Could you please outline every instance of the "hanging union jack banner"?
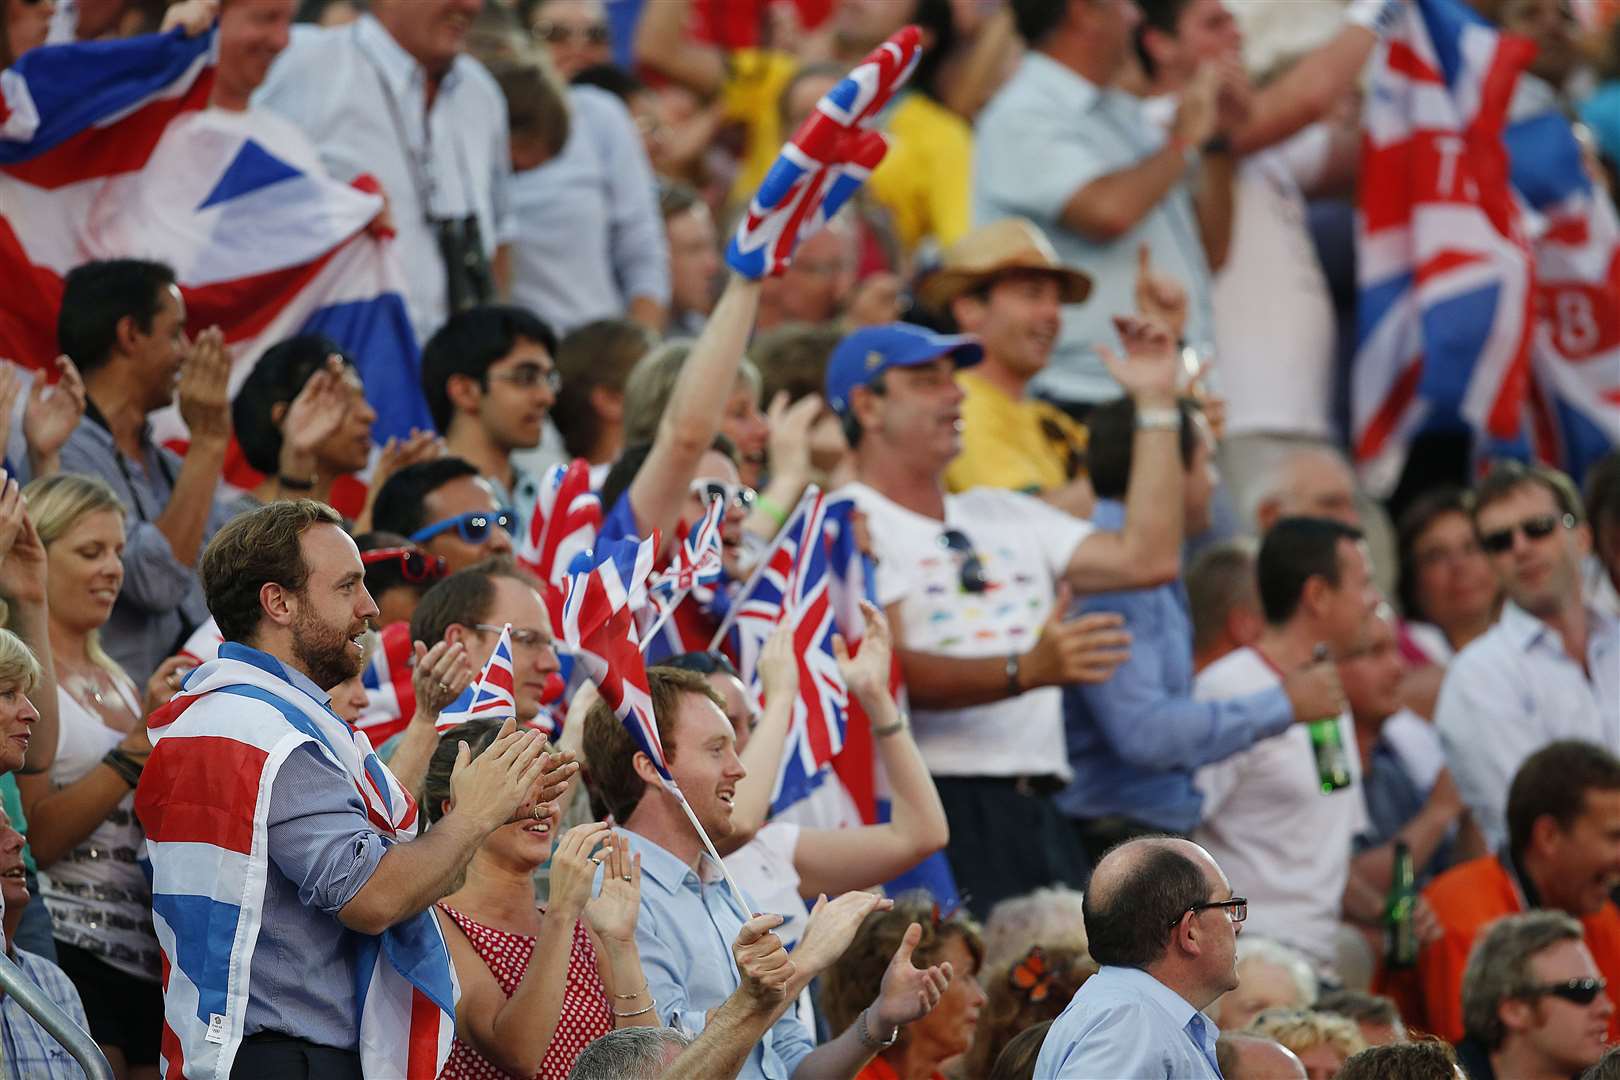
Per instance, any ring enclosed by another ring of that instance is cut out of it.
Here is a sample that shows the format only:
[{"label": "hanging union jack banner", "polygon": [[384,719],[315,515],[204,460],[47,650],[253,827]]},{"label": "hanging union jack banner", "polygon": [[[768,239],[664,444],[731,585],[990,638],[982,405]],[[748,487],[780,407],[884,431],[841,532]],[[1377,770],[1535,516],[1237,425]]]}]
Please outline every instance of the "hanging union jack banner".
[{"label": "hanging union jack banner", "polygon": [[1358,347],[1352,384],[1353,446],[1366,483],[1376,493],[1387,493],[1398,479],[1410,439],[1429,422],[1458,417],[1491,439],[1516,437],[1529,384],[1534,299],[1532,258],[1509,179],[1509,160],[1502,138],[1515,81],[1534,53],[1533,43],[1498,32],[1456,0],[1414,0],[1398,12],[1379,58],[1366,102],[1358,250]]}]

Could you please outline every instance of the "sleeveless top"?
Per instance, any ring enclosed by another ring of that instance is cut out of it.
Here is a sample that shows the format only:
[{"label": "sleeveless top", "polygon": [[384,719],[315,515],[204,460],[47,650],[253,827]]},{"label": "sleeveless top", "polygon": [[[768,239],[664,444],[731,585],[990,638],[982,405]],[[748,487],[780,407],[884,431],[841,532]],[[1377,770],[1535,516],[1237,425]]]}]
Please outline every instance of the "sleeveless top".
[{"label": "sleeveless top", "polygon": [[[582,919],[575,923],[561,1012],[556,1029],[535,1080],[565,1080],[580,1052],[591,1042],[614,1029],[612,1011],[598,971],[594,949]],[[496,979],[507,998],[513,994],[525,974],[535,946],[535,937],[488,927],[441,902],[437,905],[460,928]],[[509,1076],[457,1037],[439,1080],[505,1080]]]}]

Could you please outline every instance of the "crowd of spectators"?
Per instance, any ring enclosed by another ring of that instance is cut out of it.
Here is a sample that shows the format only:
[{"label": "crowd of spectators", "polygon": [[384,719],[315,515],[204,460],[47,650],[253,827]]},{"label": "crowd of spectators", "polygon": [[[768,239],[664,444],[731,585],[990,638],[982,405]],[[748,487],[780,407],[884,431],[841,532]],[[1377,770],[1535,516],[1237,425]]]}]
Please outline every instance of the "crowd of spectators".
[{"label": "crowd of spectators", "polygon": [[[386,206],[372,227],[401,270],[430,429],[379,444],[361,357],[313,330],[245,358],[189,316],[179,274],[158,252],[108,252],[64,276],[54,368],[31,375],[0,361],[0,882],[7,956],[93,1037],[121,1080],[218,1061],[229,1076],[376,1077],[375,966],[405,942],[440,941],[458,989],[443,1076],[772,1078],[1402,1077],[1545,1078],[1620,1074],[1620,650],[1620,450],[1575,479],[1545,465],[1416,451],[1393,497],[1371,498],[1351,468],[1343,402],[1355,324],[1350,246],[1361,80],[1401,0],[1293,0],[1322,32],[1292,36],[1227,0],[0,0],[0,68],[55,44],[218,32],[210,106],[303,149],[302,167],[380,186]],[[719,499],[723,581],[675,608],[675,637],[649,649],[650,710],[678,795],[563,646],[554,590],[515,558],[542,508],[548,467],[581,460],[604,511],[599,540],[660,535],[659,565]],[[890,150],[858,195],[763,282],[727,271],[723,247],[782,144],[855,63],[908,23],[922,28],[925,53],[909,84],[876,119]],[[810,485],[853,500],[860,547],[875,569],[860,649],[813,674],[784,630],[748,661],[704,648]],[[1609,174],[1620,159],[1620,86],[1598,3],[1473,0],[1481,15],[1539,45],[1513,108],[1579,125]],[[775,815],[771,804],[810,680],[832,680],[863,719],[848,730],[885,800],[881,820],[863,820],[835,777]],[[253,933],[243,946],[174,894],[213,815],[252,829]],[[182,792],[186,747],[232,709],[299,733],[251,776]],[[18,1080],[79,1075],[64,1049],[8,994],[0,1002],[0,1072]],[[505,638],[515,723],[449,717]],[[380,1040],[418,1047],[423,985]],[[232,962],[229,994],[196,974],[216,947]],[[232,707],[214,673],[244,672],[258,697]],[[186,438],[162,442],[152,418],[173,408]],[[1244,26],[1270,33],[1263,70]]]}]

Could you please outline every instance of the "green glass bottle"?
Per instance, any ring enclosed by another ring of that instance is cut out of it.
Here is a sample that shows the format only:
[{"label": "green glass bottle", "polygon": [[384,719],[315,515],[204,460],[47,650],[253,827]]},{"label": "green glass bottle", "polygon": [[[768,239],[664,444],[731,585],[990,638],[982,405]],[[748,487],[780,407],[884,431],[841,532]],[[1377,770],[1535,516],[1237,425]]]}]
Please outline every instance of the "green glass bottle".
[{"label": "green glass bottle", "polygon": [[1391,887],[1387,897],[1384,918],[1386,926],[1386,945],[1385,968],[1391,970],[1409,969],[1416,965],[1419,948],[1414,923],[1414,909],[1417,897],[1413,859],[1408,844],[1398,839],[1394,846],[1394,857]]},{"label": "green glass bottle", "polygon": [[[1347,748],[1344,741],[1339,716],[1335,715],[1308,722],[1307,727],[1322,792],[1326,794],[1348,787],[1352,782]],[[1330,653],[1326,643],[1318,643],[1313,650],[1313,664],[1329,661]]]}]

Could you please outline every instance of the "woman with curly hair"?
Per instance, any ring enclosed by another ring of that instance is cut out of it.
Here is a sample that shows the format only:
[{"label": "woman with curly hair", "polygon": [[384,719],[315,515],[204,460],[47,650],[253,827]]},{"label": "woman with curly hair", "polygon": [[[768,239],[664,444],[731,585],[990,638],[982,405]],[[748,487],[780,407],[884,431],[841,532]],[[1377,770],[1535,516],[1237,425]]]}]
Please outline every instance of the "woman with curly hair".
[{"label": "woman with curly hair", "polygon": [[877,993],[893,955],[905,939],[914,942],[913,963],[920,967],[950,963],[950,982],[937,1006],[924,1017],[899,1029],[894,1042],[882,1050],[853,1080],[943,1080],[942,1065],[969,1051],[986,997],[977,980],[983,957],[983,944],[979,927],[963,909],[943,914],[930,896],[919,892],[898,897],[892,909],[868,915],[848,949],[823,977],[820,1005],[831,1031],[845,1031]]},{"label": "woman with curly hair", "polygon": [[965,1063],[965,1076],[986,1077],[1009,1042],[1021,1032],[1036,1024],[1056,1018],[1087,979],[1098,969],[1085,950],[1068,947],[1044,948],[1036,944],[1016,961],[992,972],[987,984],[987,996],[976,1038]]},{"label": "woman with curly hair", "polygon": [[1306,1068],[1308,1080],[1333,1080],[1349,1058],[1368,1047],[1355,1024],[1344,1017],[1312,1010],[1268,1009],[1255,1018],[1246,1029],[1247,1033],[1270,1038],[1292,1051]]}]

